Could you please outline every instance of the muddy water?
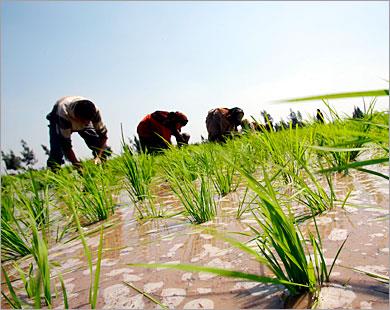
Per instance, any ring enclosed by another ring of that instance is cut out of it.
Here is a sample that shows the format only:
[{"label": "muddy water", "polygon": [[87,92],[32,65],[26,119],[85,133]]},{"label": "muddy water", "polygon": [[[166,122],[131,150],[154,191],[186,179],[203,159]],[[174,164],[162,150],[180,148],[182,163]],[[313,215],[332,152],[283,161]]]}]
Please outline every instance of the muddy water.
[{"label": "muddy water", "polygon": [[[270,272],[263,266],[241,251],[233,248],[223,240],[211,234],[212,228],[222,232],[249,232],[248,224],[256,225],[248,212],[239,220],[235,219],[239,199],[244,193],[241,187],[237,192],[229,195],[218,202],[218,216],[212,221],[199,225],[192,225],[183,217],[166,218],[143,222],[134,221],[134,210],[124,192],[121,197],[121,205],[109,221],[115,224],[104,231],[104,248],[100,280],[99,296],[97,307],[109,309],[117,308],[154,309],[159,307],[123,282],[127,282],[148,293],[171,308],[180,309],[284,308],[286,293],[282,287],[221,277],[206,273],[199,273],[158,268],[150,269],[130,266],[131,263],[182,263],[218,267],[271,276]],[[317,217],[317,221],[323,241],[324,253],[330,264],[339,247],[348,235],[348,240],[339,257],[331,276],[331,285],[322,289],[319,304],[319,308],[353,308],[376,309],[388,308],[388,286],[368,276],[346,268],[351,267],[388,276],[389,249],[388,238],[388,215],[389,193],[388,182],[377,177],[352,171],[348,177],[338,177],[335,181],[336,192],[342,199],[351,188],[353,190],[345,209],[337,208]],[[50,260],[59,262],[62,266],[53,268],[54,274],[60,271],[64,277],[71,309],[88,307],[88,299],[90,276],[81,243],[75,240],[68,243],[57,245],[50,250]],[[169,192],[166,185],[162,185],[159,192],[160,200],[168,212],[173,213],[181,209],[176,197]],[[97,232],[87,238],[96,263],[99,236]],[[287,307],[308,308],[307,299],[294,303],[289,303]],[[234,235],[235,238],[243,241],[249,239],[241,235]],[[53,306],[61,308],[62,297]],[[303,225],[313,229],[313,224],[308,221]],[[28,266],[28,260],[21,260],[21,266]],[[21,285],[20,281],[15,281],[15,285]],[[87,228],[95,229],[98,225]],[[58,280],[57,288],[60,293]]]}]

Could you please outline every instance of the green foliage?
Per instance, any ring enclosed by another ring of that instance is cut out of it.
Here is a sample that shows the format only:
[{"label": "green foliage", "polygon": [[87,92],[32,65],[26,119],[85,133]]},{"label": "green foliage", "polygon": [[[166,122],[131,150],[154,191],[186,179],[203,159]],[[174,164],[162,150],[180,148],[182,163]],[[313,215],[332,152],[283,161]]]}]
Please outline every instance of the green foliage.
[{"label": "green foliage", "polygon": [[115,191],[111,183],[112,176],[109,169],[106,169],[102,166],[87,162],[83,163],[82,174],[81,176],[71,172],[64,170],[56,174],[52,174],[50,178],[56,186],[56,191],[58,196],[69,208],[70,213],[70,206],[75,205],[82,219],[83,225],[89,225],[96,222],[107,219],[110,215],[114,213],[114,202],[112,196]]},{"label": "green foliage", "polygon": [[199,184],[186,177],[187,174],[178,177],[174,172],[167,167],[166,175],[171,185],[173,192],[177,195],[184,207],[191,222],[199,224],[209,221],[216,215],[216,204],[214,200],[214,197],[210,180],[202,174],[199,175]]},{"label": "green foliage", "polygon": [[121,157],[120,167],[122,172],[126,179],[126,188],[130,196],[131,200],[135,203],[142,201],[150,197],[150,185],[152,178],[154,174],[153,163],[153,157],[145,153],[136,154],[132,152],[130,148],[126,144],[123,147],[123,153]]}]

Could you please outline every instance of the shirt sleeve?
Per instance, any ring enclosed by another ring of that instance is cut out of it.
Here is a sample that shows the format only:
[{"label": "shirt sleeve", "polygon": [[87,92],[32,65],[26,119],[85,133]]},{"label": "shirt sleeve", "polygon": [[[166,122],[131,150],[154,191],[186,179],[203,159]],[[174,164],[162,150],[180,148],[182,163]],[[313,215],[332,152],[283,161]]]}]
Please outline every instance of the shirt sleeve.
[{"label": "shirt sleeve", "polygon": [[100,111],[98,109],[95,117],[92,121],[93,126],[100,137],[106,137],[107,139],[107,129],[104,123],[103,123]]}]

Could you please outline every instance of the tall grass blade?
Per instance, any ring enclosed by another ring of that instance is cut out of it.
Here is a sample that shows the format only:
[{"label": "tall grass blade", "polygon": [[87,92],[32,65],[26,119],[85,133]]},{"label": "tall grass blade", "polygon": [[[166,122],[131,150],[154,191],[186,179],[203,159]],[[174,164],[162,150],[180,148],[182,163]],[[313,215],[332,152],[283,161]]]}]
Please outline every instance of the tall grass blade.
[{"label": "tall grass blade", "polygon": [[158,305],[163,309],[167,310],[170,308],[168,307],[156,299],[152,297],[152,296],[136,287],[132,284],[124,281],[121,282],[128,286],[132,288],[136,291],[144,296],[148,299],[150,300],[157,305]]},{"label": "tall grass blade", "polygon": [[356,92],[347,92],[343,93],[327,94],[314,96],[304,97],[298,98],[286,99],[275,101],[275,103],[293,102],[308,101],[314,100],[329,99],[354,98],[355,97],[371,97],[388,96],[389,94],[389,90],[387,89],[381,89],[379,90],[360,91]]},{"label": "tall grass blade", "polygon": [[92,297],[91,304],[91,308],[94,309],[96,308],[97,296],[98,296],[99,282],[100,273],[102,256],[103,240],[103,226],[101,226],[100,235],[100,237],[98,249],[98,257],[97,261],[96,266],[94,281]]}]

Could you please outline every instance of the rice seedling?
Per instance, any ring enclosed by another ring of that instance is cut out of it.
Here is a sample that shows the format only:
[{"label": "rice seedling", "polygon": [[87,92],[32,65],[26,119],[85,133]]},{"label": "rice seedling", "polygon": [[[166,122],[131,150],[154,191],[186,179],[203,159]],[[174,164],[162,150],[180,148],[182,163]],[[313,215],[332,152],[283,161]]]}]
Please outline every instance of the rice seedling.
[{"label": "rice seedling", "polygon": [[96,267],[95,274],[93,274],[93,267],[91,250],[90,249],[85,238],[83,229],[82,229],[78,215],[77,210],[73,202],[72,202],[70,206],[74,217],[79,236],[84,249],[84,253],[87,259],[88,266],[90,274],[89,302],[92,309],[95,309],[97,300],[99,284],[100,272],[101,261],[102,257],[103,241],[103,226],[101,226],[100,232],[100,236],[98,248],[98,255]]},{"label": "rice seedling", "polygon": [[[48,256],[48,250],[47,243],[45,240],[40,234],[37,228],[35,219],[32,213],[28,213],[29,221],[30,225],[28,226],[32,234],[32,238],[30,251],[34,259],[36,270],[33,270],[33,264],[31,264],[27,275],[16,265],[15,265],[19,273],[24,284],[27,295],[34,299],[34,308],[41,308],[41,295],[43,292],[43,298],[45,305],[51,308],[52,301],[51,290],[50,267]],[[10,306],[20,306],[20,301],[18,305],[19,300],[15,293],[10,282],[7,282],[7,286],[13,301],[7,297],[7,301],[11,302]],[[2,272],[6,275],[4,268]],[[5,296],[4,292],[1,293]]]},{"label": "rice seedling", "polygon": [[4,261],[17,258],[25,256],[31,253],[30,244],[30,237],[27,233],[24,227],[24,224],[22,228],[20,221],[15,217],[15,198],[13,193],[6,192],[8,191],[3,189],[1,200],[2,201],[1,208],[1,251],[1,260]]},{"label": "rice seedling", "polygon": [[40,186],[36,179],[33,171],[29,169],[28,173],[29,177],[29,182],[24,186],[19,181],[18,183],[14,182],[13,185],[13,191],[16,196],[16,203],[20,206],[19,210],[23,212],[26,211],[32,215],[35,221],[38,228],[48,229],[49,221],[50,221],[49,214],[49,206],[51,198],[48,191],[49,187],[47,183],[43,186]]},{"label": "rice seedling", "polygon": [[130,197],[134,204],[140,201],[150,198],[150,185],[152,178],[154,174],[153,163],[153,158],[151,155],[144,153],[138,154],[134,154],[131,150],[128,145],[123,144],[123,153],[121,157],[121,161],[120,166],[121,170],[127,181],[125,185]]},{"label": "rice seedling", "polygon": [[[336,200],[336,196],[333,185],[332,175],[328,174],[325,175],[325,179],[327,183],[328,188],[326,188],[309,168],[306,164],[300,163],[300,166],[304,173],[297,174],[293,171],[287,172],[295,182],[293,186],[296,191],[294,195],[290,196],[290,200],[295,200],[299,204],[307,207],[309,211],[303,214],[296,216],[296,220],[300,222],[334,208]],[[299,164],[298,159],[296,164]]]},{"label": "rice seedling", "polygon": [[[368,135],[371,128],[373,119],[375,119],[377,113],[374,113],[374,108],[377,96],[388,96],[388,90],[374,90],[359,92],[354,92],[331,94],[284,100],[279,102],[297,102],[321,99],[327,107],[334,121],[332,128],[328,126],[325,133],[317,133],[317,145],[321,147],[327,147],[323,155],[334,171],[347,173],[350,163],[356,159],[364,149],[362,148],[366,143],[377,140],[372,138]],[[329,104],[326,100],[331,99],[348,98],[368,96],[374,97],[371,101],[368,108],[362,116],[361,119],[357,119],[345,122]],[[389,142],[387,137],[386,143]],[[350,136],[354,137],[352,140]]]},{"label": "rice seedling", "polygon": [[114,202],[112,196],[114,190],[110,185],[110,175],[108,175],[102,166],[97,166],[90,163],[83,163],[83,173],[81,177],[73,173],[65,172],[51,175],[49,179],[53,180],[57,187],[57,193],[62,201],[69,207],[74,204],[80,213],[84,225],[88,225],[99,221],[107,219],[110,215],[114,213]]},{"label": "rice seedling", "polygon": [[109,183],[109,179],[105,174],[105,172],[101,166],[95,166],[84,164],[84,170],[82,180],[83,191],[78,191],[75,196],[79,204],[78,206],[82,213],[89,223],[93,223],[99,221],[107,219],[110,215],[114,213],[114,205],[112,195],[112,190]]},{"label": "rice seedling", "polygon": [[1,260],[4,261],[17,258],[18,257],[22,257],[31,254],[31,248],[29,244],[30,240],[26,235],[23,229],[22,229],[16,224],[12,224],[11,222],[7,221],[1,217]]},{"label": "rice seedling", "polygon": [[13,287],[6,271],[3,266],[1,266],[2,270],[2,274],[4,275],[6,284],[9,292],[11,296],[9,298],[3,290],[1,290],[1,293],[4,298],[10,306],[14,309],[22,309],[22,304],[24,304],[21,300],[17,295]]},{"label": "rice seedling", "polygon": [[188,173],[184,173],[181,177],[173,173],[173,171],[166,167],[166,175],[171,185],[173,192],[177,195],[184,207],[191,222],[199,224],[211,220],[216,214],[216,203],[215,203],[210,180],[202,174],[199,174],[199,190],[196,183],[190,179],[187,178]]},{"label": "rice seedling", "polygon": [[[295,218],[291,213],[291,207],[287,206],[288,215],[286,215],[278,201],[275,191],[264,168],[264,185],[257,181],[250,175],[243,172],[248,181],[249,185],[259,197],[259,209],[253,214],[261,230],[252,228],[256,235],[257,246],[267,261],[267,265],[279,279],[283,279],[290,282],[307,285],[310,291],[315,291],[317,287],[322,285],[325,281],[329,281],[329,275],[332,269],[328,272],[326,266],[321,247],[321,238],[316,225],[316,236],[309,232],[309,243],[314,252],[314,260],[309,254],[309,250],[304,238],[299,228],[296,224]],[[292,294],[297,294],[303,288],[292,286],[286,286]],[[312,217],[315,223],[315,217],[312,213]],[[340,249],[334,260],[335,261],[340,251]]]},{"label": "rice seedling", "polygon": [[245,200],[247,196],[249,189],[247,186],[245,189],[244,195],[239,202],[238,207],[236,214],[236,219],[240,219],[244,213],[248,211],[248,209],[253,203],[256,199],[257,198],[256,195],[253,195],[253,196],[249,202],[248,202]]},{"label": "rice seedling", "polygon": [[202,151],[197,154],[197,160],[201,169],[203,168],[208,177],[211,179],[218,194],[223,197],[229,193],[236,190],[239,185],[239,182],[235,182],[234,178],[235,176],[235,167],[231,165],[227,165],[226,163],[220,155],[220,151],[215,145],[212,149],[208,144]]},{"label": "rice seedling", "polygon": [[[286,205],[288,214],[283,210],[277,198],[269,178],[263,166],[264,185],[257,180],[244,170],[237,168],[247,180],[250,187],[257,195],[258,208],[251,211],[260,228],[250,227],[255,236],[251,239],[257,243],[257,251],[247,245],[232,238],[223,237],[232,245],[253,256],[259,263],[264,264],[275,274],[274,278],[261,276],[254,274],[217,268],[180,264],[173,265],[169,264],[130,264],[134,266],[141,266],[149,268],[161,267],[172,268],[183,270],[208,272],[229,277],[247,279],[259,282],[281,284],[285,286],[292,295],[301,294],[306,291],[315,292],[324,282],[328,281],[335,262],[345,242],[341,246],[335,257],[331,267],[328,271],[322,249],[320,235],[313,214],[316,230],[315,235],[310,232],[308,242],[304,237],[291,212],[291,207]],[[314,254],[310,256],[309,244]]]},{"label": "rice seedling", "polygon": [[298,165],[296,161],[300,161],[302,163],[307,163],[310,157],[310,153],[307,146],[312,136],[310,131],[308,135],[304,135],[305,131],[300,130],[293,128],[290,122],[290,127],[280,132],[265,132],[260,136],[262,145],[267,151],[267,156],[266,158],[269,162],[270,167],[274,165],[285,168],[281,172],[282,175],[286,184],[293,182],[293,178],[286,171],[292,172],[298,175],[300,172],[300,165]]},{"label": "rice seedling", "polygon": [[165,212],[161,205],[157,205],[155,198],[151,194],[149,198],[149,199],[144,200],[135,204],[134,205],[134,206],[138,212],[138,219],[143,220],[156,218],[160,218],[165,216]]}]

